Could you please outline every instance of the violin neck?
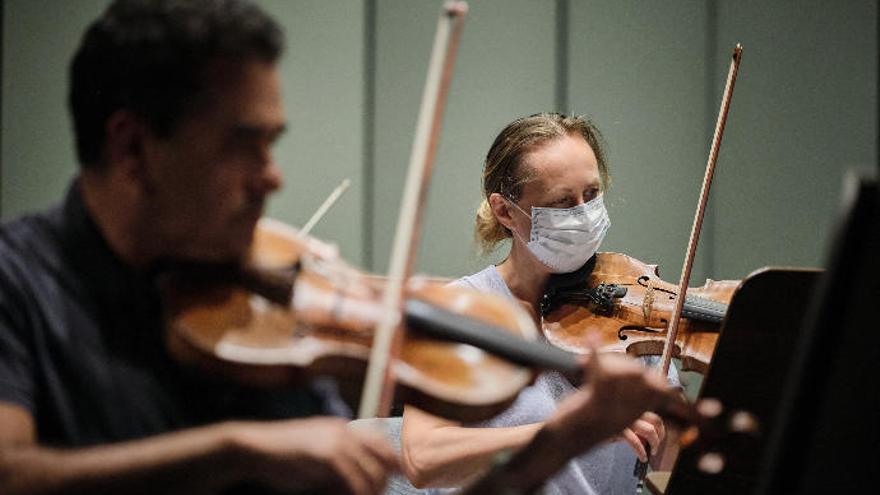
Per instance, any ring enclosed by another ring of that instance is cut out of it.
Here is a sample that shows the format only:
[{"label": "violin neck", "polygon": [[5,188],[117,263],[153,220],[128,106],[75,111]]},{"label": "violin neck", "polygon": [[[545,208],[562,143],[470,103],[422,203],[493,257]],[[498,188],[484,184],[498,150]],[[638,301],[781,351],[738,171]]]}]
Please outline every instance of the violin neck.
[{"label": "violin neck", "polygon": [[424,336],[442,340],[464,343],[477,347],[516,364],[548,370],[558,371],[576,382],[581,381],[583,372],[574,354],[562,350],[544,341],[529,341],[492,325],[482,323],[417,299],[408,299],[405,303],[405,317],[409,328],[415,329]]},{"label": "violin neck", "polygon": [[[408,328],[424,336],[441,340],[468,344],[519,365],[560,372],[576,383],[582,379],[583,371],[574,354],[562,350],[544,341],[530,341],[495,326],[475,320],[421,300],[410,298],[404,304],[405,318]],[[236,276],[240,284],[273,302],[282,305],[291,304],[294,287],[293,281],[296,276],[290,272],[275,272],[256,270],[243,270]],[[372,324],[371,315],[366,315],[365,323]],[[356,307],[351,302],[347,307]],[[348,315],[354,318],[358,315]]]},{"label": "violin neck", "polygon": [[[541,304],[542,315],[546,315],[558,306],[569,302],[593,304],[599,314],[609,314],[614,311],[616,302],[625,296],[628,288],[615,284],[600,284],[599,286],[589,289],[572,289],[558,290],[552,294],[546,294]],[[693,295],[686,295],[681,315],[688,320],[720,324],[726,313],[728,304]]]}]

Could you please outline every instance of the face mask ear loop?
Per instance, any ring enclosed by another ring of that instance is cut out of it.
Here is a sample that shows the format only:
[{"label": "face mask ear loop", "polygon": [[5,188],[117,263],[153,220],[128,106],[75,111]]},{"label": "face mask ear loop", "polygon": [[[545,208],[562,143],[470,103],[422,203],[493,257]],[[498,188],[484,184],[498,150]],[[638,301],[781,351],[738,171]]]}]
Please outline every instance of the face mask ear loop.
[{"label": "face mask ear loop", "polygon": [[[530,229],[532,221],[531,215],[529,215],[521,208],[515,203],[515,201],[508,197],[502,196],[505,200],[517,210],[529,218],[530,222]],[[528,246],[528,242],[527,242],[513,229],[509,229],[517,239],[521,241],[524,246]]]},{"label": "face mask ear loop", "polygon": [[502,196],[505,200],[506,201],[517,210],[530,219],[530,223],[531,221],[531,215],[527,213],[521,208],[518,206],[514,200],[508,197],[504,196]]}]

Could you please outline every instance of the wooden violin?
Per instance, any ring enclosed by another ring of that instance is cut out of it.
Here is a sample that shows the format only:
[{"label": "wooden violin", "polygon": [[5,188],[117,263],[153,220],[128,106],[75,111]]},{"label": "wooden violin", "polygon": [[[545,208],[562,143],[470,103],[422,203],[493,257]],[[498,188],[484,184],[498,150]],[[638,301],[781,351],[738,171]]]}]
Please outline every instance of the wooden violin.
[{"label": "wooden violin", "polygon": [[[168,274],[163,281],[169,349],[177,358],[246,383],[270,386],[293,383],[319,375],[331,375],[343,381],[362,381],[373,339],[373,329],[381,314],[380,295],[384,282],[380,278],[367,276],[341,261],[325,243],[298,235],[293,228],[263,220],[256,231],[248,267],[191,267]],[[498,358],[475,347],[449,341],[470,341],[482,347],[493,347],[484,341],[505,332],[494,351],[504,354],[526,353],[513,359],[522,362],[557,360],[553,367],[568,367],[568,372],[576,373],[579,368],[573,359],[559,365],[561,351],[535,342],[539,335],[530,317],[520,308],[499,297],[453,287],[423,278],[414,278],[407,283],[404,319],[408,330],[399,359],[394,363],[399,401],[414,403],[433,413],[463,421],[473,421],[489,418],[506,408],[533,377],[532,371]]]},{"label": "wooden violin", "polygon": [[[546,338],[555,345],[570,352],[583,353],[588,339],[598,337],[599,351],[624,352],[633,356],[658,355],[662,353],[678,290],[677,286],[659,278],[657,266],[647,264],[623,254],[599,252],[578,272],[552,277],[542,303],[543,331]],[[682,369],[706,373],[717,341],[720,324],[726,312],[727,305],[740,280],[708,280],[703,287],[688,289],[683,308],[680,330],[675,342],[673,356],[682,359]]]}]

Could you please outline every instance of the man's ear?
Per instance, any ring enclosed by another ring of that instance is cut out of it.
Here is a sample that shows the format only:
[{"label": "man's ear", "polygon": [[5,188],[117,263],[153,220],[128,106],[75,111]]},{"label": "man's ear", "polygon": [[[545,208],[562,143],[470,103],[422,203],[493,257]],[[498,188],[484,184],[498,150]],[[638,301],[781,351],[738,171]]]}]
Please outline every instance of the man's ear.
[{"label": "man's ear", "polygon": [[514,212],[508,201],[500,193],[491,193],[488,198],[489,205],[499,223],[509,230],[512,228],[513,222],[512,216]]},{"label": "man's ear", "polygon": [[146,127],[140,117],[130,110],[120,109],[111,114],[105,124],[105,151],[104,158],[107,162],[107,169],[120,173],[135,183],[140,185],[145,179],[145,149]]}]

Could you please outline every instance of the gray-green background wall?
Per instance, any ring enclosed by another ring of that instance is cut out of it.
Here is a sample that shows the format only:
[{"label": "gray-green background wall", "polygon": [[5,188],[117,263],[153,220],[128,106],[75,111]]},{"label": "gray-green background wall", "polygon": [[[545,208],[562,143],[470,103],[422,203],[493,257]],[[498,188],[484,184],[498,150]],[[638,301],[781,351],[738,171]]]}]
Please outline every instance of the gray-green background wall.
[{"label": "gray-green background wall", "polygon": [[[434,275],[459,276],[503,255],[477,256],[472,239],[473,213],[480,199],[481,160],[493,138],[505,123],[521,115],[550,110],[584,114],[597,121],[609,144],[613,185],[607,196],[613,226],[603,249],[628,252],[640,259],[660,264],[666,280],[677,281],[732,47],[742,42],[745,52],[694,273],[697,285],[705,278],[740,278],[761,265],[821,265],[845,169],[872,169],[878,165],[877,5],[876,1],[686,1],[473,0],[467,20],[451,91],[427,211],[417,269]],[[259,1],[287,27],[289,48],[282,66],[290,131],[277,147],[277,158],[286,175],[286,186],[270,204],[269,215],[301,225],[335,185],[348,176],[354,185],[313,233],[340,245],[348,260],[377,272],[385,270],[430,49],[441,1],[387,0]],[[6,0],[2,5],[2,164],[0,168],[0,213],[4,219],[46,206],[59,198],[76,169],[65,100],[67,64],[85,27],[107,4],[102,0]]]}]

